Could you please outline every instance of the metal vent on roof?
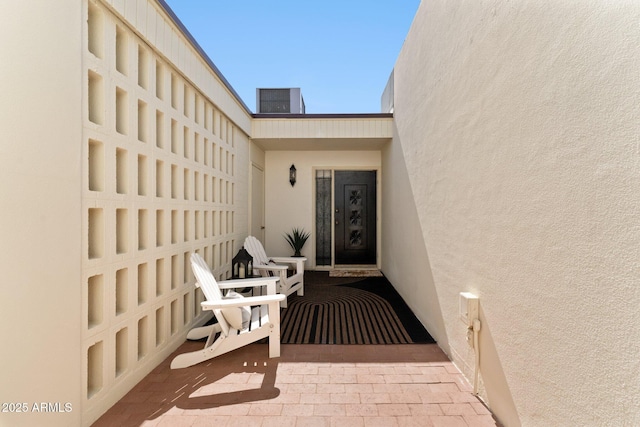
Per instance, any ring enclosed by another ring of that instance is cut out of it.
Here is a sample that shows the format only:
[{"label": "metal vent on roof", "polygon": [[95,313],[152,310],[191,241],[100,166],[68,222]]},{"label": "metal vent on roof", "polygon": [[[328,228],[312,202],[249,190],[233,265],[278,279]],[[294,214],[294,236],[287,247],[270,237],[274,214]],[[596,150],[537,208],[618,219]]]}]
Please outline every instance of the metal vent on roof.
[{"label": "metal vent on roof", "polygon": [[259,88],[257,91],[257,113],[276,113],[286,114],[290,113],[301,114],[305,113],[304,101],[299,88]]},{"label": "metal vent on roof", "polygon": [[263,113],[291,113],[290,102],[290,89],[260,89],[260,105],[259,110]]}]

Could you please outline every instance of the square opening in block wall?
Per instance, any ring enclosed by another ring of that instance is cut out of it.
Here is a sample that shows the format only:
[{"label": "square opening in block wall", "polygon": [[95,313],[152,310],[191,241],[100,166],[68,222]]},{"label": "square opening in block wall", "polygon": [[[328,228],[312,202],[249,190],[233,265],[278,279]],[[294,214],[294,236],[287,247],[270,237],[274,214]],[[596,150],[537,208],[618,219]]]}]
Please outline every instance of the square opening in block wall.
[{"label": "square opening in block wall", "polygon": [[195,238],[196,240],[201,239],[203,238],[202,233],[201,221],[200,216],[200,211],[195,211],[194,214],[195,234]]},{"label": "square opening in block wall", "polygon": [[103,209],[99,208],[90,208],[88,211],[88,259],[94,259],[103,257],[105,241],[104,216]]},{"label": "square opening in block wall", "polygon": [[165,219],[164,210],[156,210],[156,247],[160,247],[164,245],[165,241]]},{"label": "square opening in block wall", "polygon": [[164,85],[165,75],[164,68],[160,62],[156,60],[156,97],[161,100],[164,100]]},{"label": "square opening in block wall", "polygon": [[184,193],[183,192],[184,197],[184,200],[189,200],[190,198],[190,192],[191,188],[190,183],[190,170],[185,168],[183,172],[183,179],[184,179],[183,183],[184,189],[183,187]]},{"label": "square opening in block wall", "polygon": [[220,120],[219,113],[214,109],[212,113],[213,124],[212,128],[212,132],[213,134],[218,136],[220,135],[219,128],[220,124]]},{"label": "square opening in block wall", "polygon": [[122,89],[117,87],[116,90],[116,109],[115,113],[116,125],[116,131],[121,134],[126,135],[128,134],[129,118],[128,116],[129,112],[128,99],[128,95],[126,91]]},{"label": "square opening in block wall", "polygon": [[146,316],[139,319],[138,324],[138,360],[140,360],[147,355],[149,348],[149,324],[148,317]]},{"label": "square opening in block wall", "polygon": [[87,322],[88,329],[91,329],[96,326],[102,324],[104,318],[103,314],[104,308],[104,275],[97,275],[89,278],[88,281],[88,302],[87,313],[88,317]]},{"label": "square opening in block wall", "polygon": [[177,199],[178,197],[179,182],[178,175],[178,169],[177,165],[173,164],[171,166],[171,198],[173,199]]},{"label": "square opening in block wall", "polygon": [[129,352],[128,345],[128,328],[124,327],[116,333],[115,340],[115,377],[118,377],[126,371],[128,367],[128,356]]},{"label": "square opening in block wall", "polygon": [[190,267],[190,253],[186,251],[183,255],[183,284],[186,284],[191,282],[191,277],[192,271]]},{"label": "square opening in block wall", "polygon": [[120,27],[116,25],[116,70],[124,75],[128,75],[128,37],[125,30]]},{"label": "square opening in block wall", "polygon": [[200,196],[200,176],[198,172],[194,170],[194,197],[196,201],[200,201],[201,197]]},{"label": "square opening in block wall", "polygon": [[145,209],[139,209],[138,212],[138,250],[144,250],[149,247],[148,243],[149,235],[149,226],[148,211]]},{"label": "square opening in block wall", "polygon": [[160,160],[156,160],[156,197],[164,197],[164,162]]},{"label": "square opening in block wall", "polygon": [[137,298],[139,307],[148,301],[149,287],[149,279],[148,264],[144,263],[138,265],[138,271],[137,290],[138,296]]},{"label": "square opening in block wall", "polygon": [[129,240],[128,209],[116,209],[116,254],[123,254],[128,252]]},{"label": "square opening in block wall", "polygon": [[179,138],[179,127],[177,122],[173,119],[171,121],[171,152],[174,154],[179,154],[178,152],[180,143]]},{"label": "square opening in block wall", "polygon": [[191,229],[190,212],[188,211],[184,211],[184,219],[183,224],[184,232],[183,237],[185,242],[188,242],[190,238],[191,234]]},{"label": "square opening in block wall", "polygon": [[143,46],[139,45],[138,48],[138,85],[144,89],[148,89],[149,85],[149,55],[146,50]]},{"label": "square opening in block wall", "polygon": [[184,83],[183,90],[183,113],[185,117],[190,118],[192,117],[192,113],[190,101],[191,93],[191,91],[188,85]]},{"label": "square opening in block wall", "polygon": [[176,210],[172,210],[171,213],[171,243],[175,245],[178,241],[179,235],[178,236],[179,231],[178,226],[179,228],[178,221],[178,211]]},{"label": "square opening in block wall", "polygon": [[138,196],[146,196],[148,193],[148,183],[149,181],[148,176],[147,157],[143,155],[138,155]]},{"label": "square opening in block wall", "polygon": [[212,127],[212,109],[211,105],[207,102],[205,100],[204,107],[204,126],[207,131],[211,132],[212,130],[211,125]]},{"label": "square opening in block wall", "polygon": [[204,249],[204,255],[203,257],[205,261],[208,265],[211,265],[211,248],[208,246],[207,245]]},{"label": "square opening in block wall", "polygon": [[127,150],[120,148],[116,148],[116,191],[119,194],[128,194],[128,154]]},{"label": "square opening in block wall", "polygon": [[178,300],[173,300],[170,305],[170,313],[171,317],[170,322],[170,334],[173,335],[177,333],[180,323]]},{"label": "square opening in block wall", "polygon": [[183,295],[183,325],[188,325],[188,324],[191,320],[192,316],[191,307],[192,307],[191,302],[191,298],[190,293],[187,293]]},{"label": "square opening in block wall", "polygon": [[212,247],[212,257],[211,268],[212,272],[216,268],[221,265],[219,262],[220,255],[219,254],[219,250],[217,245],[214,244],[210,247]]},{"label": "square opening in block wall", "polygon": [[164,124],[164,114],[160,111],[156,109],[156,146],[161,149],[164,148],[165,133]]},{"label": "square opening in block wall", "polygon": [[193,309],[194,317],[198,316],[204,311],[201,305],[201,304],[205,299],[202,290],[198,288],[194,289],[194,305]]},{"label": "square opening in block wall", "polygon": [[180,257],[177,255],[173,255],[171,258],[171,290],[176,289],[180,284],[180,280],[182,276],[181,272],[180,263]]},{"label": "square opening in block wall", "polygon": [[200,97],[196,92],[194,99],[194,119],[197,124],[201,124],[201,116],[200,118],[201,112],[201,107],[200,105],[201,101]]},{"label": "square opening in block wall", "polygon": [[148,126],[149,122],[148,117],[148,108],[146,103],[138,99],[138,140],[142,142],[148,142],[148,135],[149,131]]},{"label": "square opening in block wall", "polygon": [[102,76],[89,70],[88,75],[88,119],[93,123],[99,125],[103,125],[104,123],[105,105],[104,96],[104,85]]},{"label": "square opening in block wall", "polygon": [[156,281],[155,279],[156,287],[156,297],[163,295],[165,287],[167,281],[165,267],[165,259],[161,258],[156,260]]},{"label": "square opening in block wall", "polygon": [[90,399],[100,391],[103,387],[104,382],[103,378],[104,360],[103,342],[99,341],[88,348],[87,353],[87,398]]},{"label": "square opening in block wall", "polygon": [[183,154],[184,158],[190,158],[191,154],[191,136],[190,131],[188,127],[184,126],[183,129]]},{"label": "square opening in block wall", "polygon": [[126,313],[128,309],[128,268],[124,268],[116,271],[115,296],[115,310],[116,316]]},{"label": "square opening in block wall", "polygon": [[104,146],[101,142],[93,140],[89,140],[88,147],[88,183],[90,191],[104,191],[105,177],[105,163]]},{"label": "square opening in block wall", "polygon": [[176,77],[172,72],[171,77],[171,107],[177,110],[179,107],[179,93],[180,83],[178,77]]},{"label": "square opening in block wall", "polygon": [[165,307],[161,307],[156,310],[156,347],[160,346],[165,340],[166,334]]},{"label": "square opening in block wall", "polygon": [[104,58],[104,21],[103,12],[93,4],[89,3],[87,24],[88,26],[88,50],[94,55],[99,58]]},{"label": "square opening in block wall", "polygon": [[202,151],[201,144],[201,139],[200,135],[196,132],[194,134],[194,160],[198,163],[202,162],[201,161],[201,149]]}]

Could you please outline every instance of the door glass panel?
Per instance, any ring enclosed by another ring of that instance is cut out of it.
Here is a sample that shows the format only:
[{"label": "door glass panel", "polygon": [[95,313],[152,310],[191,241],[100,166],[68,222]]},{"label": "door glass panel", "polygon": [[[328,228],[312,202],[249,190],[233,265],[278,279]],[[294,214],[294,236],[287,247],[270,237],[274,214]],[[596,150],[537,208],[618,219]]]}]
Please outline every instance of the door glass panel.
[{"label": "door glass panel", "polygon": [[323,266],[331,265],[331,191],[332,185],[331,170],[317,170],[316,173],[316,266]]}]

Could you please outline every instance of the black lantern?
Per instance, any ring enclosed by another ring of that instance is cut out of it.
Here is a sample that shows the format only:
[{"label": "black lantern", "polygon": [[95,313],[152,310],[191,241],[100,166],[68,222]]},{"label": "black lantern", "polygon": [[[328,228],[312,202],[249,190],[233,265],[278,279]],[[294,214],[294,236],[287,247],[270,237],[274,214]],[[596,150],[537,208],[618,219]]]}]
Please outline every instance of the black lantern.
[{"label": "black lantern", "polygon": [[233,267],[233,278],[245,278],[253,276],[253,259],[251,255],[242,247],[232,261]]},{"label": "black lantern", "polygon": [[296,175],[297,169],[296,171],[295,165],[292,164],[289,170],[289,181],[292,187],[295,185],[296,181]]}]

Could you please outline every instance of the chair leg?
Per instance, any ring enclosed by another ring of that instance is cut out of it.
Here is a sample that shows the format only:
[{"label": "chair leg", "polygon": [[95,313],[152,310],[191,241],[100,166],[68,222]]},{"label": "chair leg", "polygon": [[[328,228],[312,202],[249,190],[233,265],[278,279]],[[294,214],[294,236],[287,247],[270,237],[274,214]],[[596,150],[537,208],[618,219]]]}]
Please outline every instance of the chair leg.
[{"label": "chair leg", "polygon": [[216,324],[193,328],[188,332],[187,337],[188,340],[199,340],[207,337],[212,335],[212,333],[217,333],[221,331],[220,325],[216,323]]},{"label": "chair leg", "polygon": [[180,354],[173,359],[170,365],[171,369],[179,369],[188,367],[205,361],[215,357],[222,353],[217,352],[224,341],[226,337],[220,336],[212,345],[201,350]]},{"label": "chair leg", "polygon": [[[268,338],[269,344],[269,357],[272,358],[276,357],[280,357],[280,343],[281,339],[280,328],[280,311],[278,303],[269,304],[269,334]],[[286,303],[286,299],[284,302]]]}]

